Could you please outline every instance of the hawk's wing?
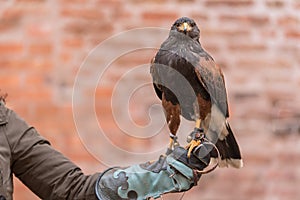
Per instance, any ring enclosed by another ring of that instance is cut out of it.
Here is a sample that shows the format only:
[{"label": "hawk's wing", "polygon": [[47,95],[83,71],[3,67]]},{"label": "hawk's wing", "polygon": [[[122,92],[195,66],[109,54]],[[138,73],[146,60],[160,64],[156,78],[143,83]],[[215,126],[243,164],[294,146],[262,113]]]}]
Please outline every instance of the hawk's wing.
[{"label": "hawk's wing", "polygon": [[155,68],[155,64],[154,63],[155,59],[154,57],[151,61],[150,72],[152,76],[153,81],[153,85],[156,93],[158,97],[162,100],[162,86],[158,83],[161,83],[160,77],[157,70],[159,69]]},{"label": "hawk's wing", "polygon": [[199,61],[198,65],[195,66],[195,71],[198,78],[208,93],[209,93],[212,103],[215,103],[226,118],[229,117],[228,106],[226,89],[223,74],[221,70],[215,63],[212,57],[207,54],[204,56],[199,56]]}]

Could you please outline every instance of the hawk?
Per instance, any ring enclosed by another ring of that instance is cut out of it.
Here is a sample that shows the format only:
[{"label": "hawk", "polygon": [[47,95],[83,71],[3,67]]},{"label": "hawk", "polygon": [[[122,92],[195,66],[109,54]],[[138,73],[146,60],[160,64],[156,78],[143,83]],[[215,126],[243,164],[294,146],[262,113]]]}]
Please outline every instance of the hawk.
[{"label": "hawk", "polygon": [[[180,124],[181,116],[190,121],[195,121],[195,131],[202,134],[211,141],[216,144],[221,156],[220,167],[230,165],[239,169],[243,164],[240,152],[239,147],[227,120],[229,115],[226,88],[222,71],[215,63],[213,58],[204,50],[199,41],[200,35],[200,31],[193,19],[183,17],[176,20],[172,26],[167,39],[161,44],[160,48],[151,62],[150,72],[151,72],[154,88],[157,95],[161,100],[170,134],[170,142],[169,149],[173,148],[175,142],[176,134]],[[195,134],[187,147],[189,157],[193,148],[200,144],[200,140],[195,138]],[[215,149],[210,152],[212,158],[217,158],[217,153]]]}]

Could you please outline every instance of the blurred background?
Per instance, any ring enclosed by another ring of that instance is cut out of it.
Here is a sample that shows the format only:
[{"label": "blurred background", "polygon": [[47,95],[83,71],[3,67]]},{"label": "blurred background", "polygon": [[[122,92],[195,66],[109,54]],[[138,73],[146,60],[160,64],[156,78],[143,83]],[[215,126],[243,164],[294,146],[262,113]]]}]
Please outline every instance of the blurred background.
[{"label": "blurred background", "polygon": [[[149,0],[15,0],[0,0],[0,67],[1,93],[8,93],[7,105],[33,126],[60,151],[81,167],[86,174],[104,170],[110,164],[125,165],[130,162],[141,162],[141,158],[134,159],[136,154],[151,152],[157,157],[162,149],[168,142],[168,131],[165,126],[160,104],[150,84],[151,80],[148,64],[159,46],[167,36],[167,30],[178,17],[185,16],[193,18],[197,23],[201,31],[201,43],[221,67],[225,75],[230,111],[230,122],[240,146],[244,160],[244,168],[238,170],[229,168],[216,170],[208,175],[204,175],[197,186],[186,194],[185,199],[219,200],[260,199],[272,200],[300,198],[300,93],[300,2],[296,0],[179,0],[175,1]],[[30,200],[39,199],[15,178],[14,199]],[[114,58],[107,69],[104,65],[105,58],[109,58],[121,49],[128,47],[130,52]],[[128,30],[146,27],[160,27],[162,31],[152,31],[148,29],[129,35],[123,33]],[[121,149],[123,153],[112,156],[108,150],[107,138],[114,147]],[[108,39],[107,55],[101,50],[94,54],[90,52]],[[99,139],[99,127],[89,123],[94,115],[97,119],[106,138]],[[183,122],[180,132],[189,133],[192,129],[192,124]],[[115,41],[108,38],[116,34],[125,36]],[[179,195],[165,195],[164,199],[179,199]],[[100,77],[98,73],[105,68],[105,76]],[[115,161],[107,161],[103,152]],[[92,107],[94,112],[90,113]]]}]

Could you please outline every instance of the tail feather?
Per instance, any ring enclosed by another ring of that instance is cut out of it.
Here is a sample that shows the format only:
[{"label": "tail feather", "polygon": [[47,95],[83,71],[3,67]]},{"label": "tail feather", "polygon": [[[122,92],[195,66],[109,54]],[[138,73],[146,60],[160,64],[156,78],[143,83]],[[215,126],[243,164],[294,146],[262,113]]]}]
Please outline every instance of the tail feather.
[{"label": "tail feather", "polygon": [[[229,165],[236,168],[240,168],[243,166],[243,162],[241,156],[240,150],[229,123],[226,120],[226,127],[222,132],[216,144],[221,156],[221,160],[219,162],[219,166],[222,167],[228,167]],[[211,157],[216,158],[218,157],[216,150],[211,151]],[[212,162],[215,162],[214,158],[213,160],[212,158]]]}]

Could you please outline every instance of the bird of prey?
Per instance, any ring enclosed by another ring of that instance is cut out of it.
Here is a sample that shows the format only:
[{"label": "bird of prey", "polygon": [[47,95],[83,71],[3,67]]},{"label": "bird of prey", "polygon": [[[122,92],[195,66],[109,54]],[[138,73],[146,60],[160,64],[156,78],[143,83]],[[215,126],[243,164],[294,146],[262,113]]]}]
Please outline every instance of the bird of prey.
[{"label": "bird of prey", "polygon": [[[243,163],[241,157],[240,150],[229,124],[227,120],[229,116],[227,97],[223,73],[219,67],[215,64],[214,60],[202,47],[199,41],[200,35],[200,31],[193,19],[183,17],[176,20],[172,26],[167,39],[161,44],[160,48],[155,56],[151,61],[150,71],[152,76],[153,84],[157,96],[161,99],[165,114],[166,120],[170,133],[170,142],[169,149],[173,149],[175,141],[176,134],[180,124],[180,115],[186,119],[191,121],[195,121],[195,132],[203,135],[215,144],[219,151],[221,156],[221,160],[218,166],[232,166],[238,168],[242,167]],[[194,135],[188,146],[188,157],[194,148],[198,146],[202,141]],[[215,149],[210,152],[211,157],[216,158],[218,156]]]}]

